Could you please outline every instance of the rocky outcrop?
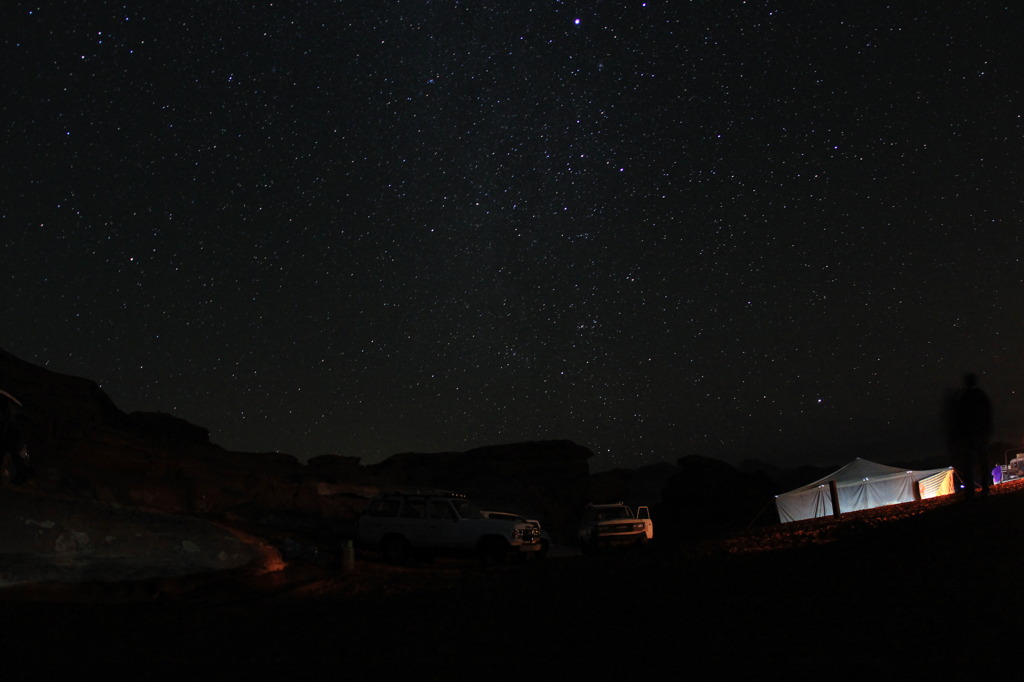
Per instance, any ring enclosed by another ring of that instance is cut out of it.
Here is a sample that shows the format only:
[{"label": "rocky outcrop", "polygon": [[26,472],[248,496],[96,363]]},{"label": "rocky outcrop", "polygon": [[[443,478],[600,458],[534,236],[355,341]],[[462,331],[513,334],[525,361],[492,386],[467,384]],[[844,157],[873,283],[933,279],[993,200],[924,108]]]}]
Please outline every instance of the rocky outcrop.
[{"label": "rocky outcrop", "polygon": [[205,445],[210,443],[209,433],[207,429],[194,425],[186,421],[168,414],[159,412],[133,412],[129,416],[133,431],[140,435],[172,445],[180,446],[189,445]]},{"label": "rocky outcrop", "polygon": [[539,517],[554,534],[572,535],[586,495],[590,450],[568,441],[548,441],[484,447],[464,452],[398,454],[375,466],[362,466],[357,459],[323,454],[304,463],[284,453],[242,453],[227,451],[210,441],[209,431],[168,414],[155,412],[123,413],[94,382],[45,370],[0,351],[0,386],[21,400],[34,473],[25,485],[36,491],[117,507],[214,518],[252,529],[325,538],[344,534],[369,497],[386,488],[412,487],[456,490],[468,494],[485,507]]},{"label": "rocky outcrop", "polygon": [[[351,533],[353,520],[371,496],[383,489],[443,489],[464,493],[484,507],[540,519],[557,542],[573,543],[583,507],[589,502],[623,501],[633,507],[643,504],[654,508],[658,539],[674,532],[708,531],[748,522],[768,499],[758,476],[744,474],[719,461],[692,457],[670,464],[589,474],[590,449],[567,440],[553,440],[490,446],[459,452],[397,454],[377,464],[362,466],[357,458],[322,455],[303,463],[284,453],[242,453],[227,451],[211,442],[208,430],[164,413],[152,412],[125,414],[92,381],[51,372],[0,351],[0,387],[21,400],[34,473],[25,486],[32,490],[111,507],[217,519],[254,532],[303,537],[326,543]],[[61,542],[75,542],[73,533]]]},{"label": "rocky outcrop", "polygon": [[665,462],[644,466],[635,469],[619,468],[590,475],[587,486],[586,502],[596,504],[614,502],[623,502],[633,508],[642,505],[650,506],[660,502],[663,489],[680,470],[678,466]]},{"label": "rocky outcrop", "polygon": [[0,387],[17,397],[22,404],[20,413],[34,471],[24,486],[35,491],[112,506],[173,514],[242,519],[265,516],[266,510],[280,510],[296,517],[309,517],[311,524],[322,518],[352,518],[380,485],[352,459],[327,456],[316,458],[312,466],[302,464],[294,456],[278,453],[239,453],[227,451],[210,442],[208,431],[166,413],[123,413],[93,381],[48,371],[0,350]]},{"label": "rocky outcrop", "polygon": [[727,463],[713,459],[694,455],[680,458],[677,462],[678,470],[668,481],[662,492],[662,502],[656,508],[656,518],[664,522],[661,527],[678,538],[710,537],[776,521],[773,509],[769,509],[772,503],[774,482],[764,476],[742,473]]},{"label": "rocky outcrop", "polygon": [[237,569],[248,566],[262,557],[264,550],[224,528],[196,519],[113,507],[76,500],[41,495],[36,492],[12,489],[0,489],[0,537],[3,541],[0,551],[0,588],[26,583],[102,582],[135,581]]}]

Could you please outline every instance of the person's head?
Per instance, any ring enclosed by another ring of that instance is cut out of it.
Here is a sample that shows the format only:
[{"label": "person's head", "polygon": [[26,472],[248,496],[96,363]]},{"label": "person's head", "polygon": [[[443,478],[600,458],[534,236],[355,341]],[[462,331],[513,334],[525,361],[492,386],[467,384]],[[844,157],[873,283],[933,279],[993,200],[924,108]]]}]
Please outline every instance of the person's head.
[{"label": "person's head", "polygon": [[964,375],[964,385],[968,388],[974,388],[977,384],[977,376],[973,373],[970,372]]}]

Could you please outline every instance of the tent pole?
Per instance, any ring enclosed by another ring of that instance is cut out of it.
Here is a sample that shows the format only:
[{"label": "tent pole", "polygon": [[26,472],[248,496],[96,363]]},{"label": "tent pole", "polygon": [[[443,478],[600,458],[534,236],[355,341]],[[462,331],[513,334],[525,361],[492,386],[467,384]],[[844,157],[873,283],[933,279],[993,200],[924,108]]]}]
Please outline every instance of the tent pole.
[{"label": "tent pole", "polygon": [[766,504],[751,521],[744,530],[749,530],[758,519],[768,507],[770,505],[776,500],[771,498]]},{"label": "tent pole", "polygon": [[833,516],[838,518],[841,514],[837,485],[834,480],[829,480],[829,487],[833,512]]}]

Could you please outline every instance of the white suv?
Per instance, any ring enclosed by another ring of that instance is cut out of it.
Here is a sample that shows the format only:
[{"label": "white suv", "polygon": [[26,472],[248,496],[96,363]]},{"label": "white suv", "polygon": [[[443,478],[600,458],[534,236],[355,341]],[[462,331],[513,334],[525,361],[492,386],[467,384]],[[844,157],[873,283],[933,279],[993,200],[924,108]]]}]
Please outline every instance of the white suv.
[{"label": "white suv", "polygon": [[476,553],[484,564],[501,564],[511,554],[533,552],[541,550],[539,529],[525,521],[484,518],[479,508],[463,496],[447,492],[430,493],[390,493],[373,498],[358,519],[358,541],[363,545],[378,547],[386,560],[396,563],[404,562],[414,553],[432,555],[436,553],[459,554]]}]

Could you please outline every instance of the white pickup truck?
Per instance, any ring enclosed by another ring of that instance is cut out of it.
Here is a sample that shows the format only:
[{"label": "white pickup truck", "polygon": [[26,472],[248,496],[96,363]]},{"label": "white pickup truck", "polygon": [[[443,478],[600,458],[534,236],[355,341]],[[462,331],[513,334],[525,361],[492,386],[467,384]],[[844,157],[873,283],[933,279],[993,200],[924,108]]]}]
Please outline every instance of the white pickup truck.
[{"label": "white pickup truck", "polygon": [[585,550],[618,545],[645,544],[653,538],[653,525],[648,506],[639,506],[635,514],[624,502],[609,504],[590,504],[585,510],[579,533],[579,540]]},{"label": "white pickup truck", "polygon": [[484,517],[479,508],[463,496],[446,492],[429,493],[396,493],[384,494],[371,500],[357,522],[357,539],[360,545],[379,548],[386,561],[397,563],[404,562],[414,554],[430,556],[434,554],[477,554],[484,564],[501,564],[512,554],[541,551],[540,532],[537,527],[523,520],[489,519]]}]

